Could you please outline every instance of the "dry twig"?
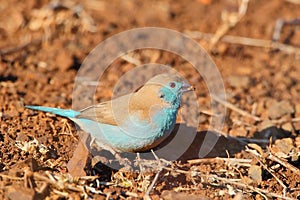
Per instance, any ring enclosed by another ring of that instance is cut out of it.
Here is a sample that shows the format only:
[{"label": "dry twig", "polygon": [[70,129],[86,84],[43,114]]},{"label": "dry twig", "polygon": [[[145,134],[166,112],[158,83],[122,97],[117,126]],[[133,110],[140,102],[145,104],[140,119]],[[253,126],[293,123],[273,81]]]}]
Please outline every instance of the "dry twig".
[{"label": "dry twig", "polygon": [[223,22],[224,22],[217,30],[215,34],[211,37],[210,42],[210,49],[214,49],[213,48],[218,41],[232,28],[237,24],[246,13],[248,5],[249,0],[242,0],[239,6],[239,8],[238,12],[231,12],[229,13],[225,12],[221,13],[223,14]]},{"label": "dry twig", "polygon": [[285,0],[291,3],[298,4],[300,4],[300,0]]},{"label": "dry twig", "polygon": [[223,100],[218,97],[214,95],[211,95],[211,96],[213,99],[214,100],[228,108],[238,113],[243,116],[249,117],[255,120],[256,121],[261,121],[261,119],[260,118],[249,113],[243,110],[228,102]]},{"label": "dry twig", "polygon": [[192,165],[203,163],[215,163],[219,161],[221,161],[233,164],[237,164],[241,166],[248,166],[249,168],[251,161],[252,163],[252,159],[246,159],[230,158],[225,158],[217,157],[215,158],[203,158],[199,159],[189,160],[187,162]]},{"label": "dry twig", "polygon": [[2,56],[14,53],[22,50],[25,49],[31,45],[37,46],[41,44],[43,40],[44,39],[36,39],[34,40],[28,41],[24,43],[17,46],[4,49],[1,49],[0,52],[0,56]]},{"label": "dry twig", "polygon": [[220,181],[219,186],[221,186],[225,184],[229,184],[234,185],[241,188],[250,190],[258,193],[263,195],[261,196],[273,198],[278,198],[286,200],[292,200],[293,198],[288,197],[278,194],[266,190],[251,186],[251,185],[241,182],[241,179],[233,179],[223,178],[216,175],[208,174],[202,174],[198,172],[182,170],[183,169],[174,169],[169,167],[165,167],[163,168],[169,171],[176,171],[176,172],[188,175],[194,176],[198,176],[205,179],[206,180],[214,182],[215,180]]},{"label": "dry twig", "polygon": [[300,170],[286,161],[281,159],[274,155],[269,151],[269,154],[267,158],[275,162],[276,162],[290,170],[296,173],[296,174],[300,174]]},{"label": "dry twig", "polygon": [[144,196],[144,199],[147,200],[151,199],[150,197],[150,193],[157,181],[160,173],[162,171],[163,165],[162,165],[160,160],[157,155],[156,155],[152,149],[151,150],[151,151],[157,162],[159,167],[158,171],[155,176],[152,182],[148,188]]},{"label": "dry twig", "polygon": [[[229,35],[225,35],[220,39],[222,42],[226,42],[228,43],[244,45],[248,46],[261,47],[270,49],[277,50],[277,49],[284,52],[288,54],[295,54],[299,55],[300,53],[300,48],[293,46],[277,42],[275,42],[271,40],[255,39],[247,37],[233,36]],[[197,39],[201,39],[210,40],[213,36],[213,34],[209,33],[204,33],[196,31],[186,31],[187,34],[193,38]]]},{"label": "dry twig", "polygon": [[284,198],[286,196],[286,192],[288,188],[275,174],[274,171],[265,164],[265,160],[263,159],[265,159],[260,153],[259,155],[253,154],[253,151],[248,151],[260,164],[263,168],[271,174],[275,179],[283,188],[283,194]]},{"label": "dry twig", "polygon": [[123,55],[121,58],[126,61],[136,66],[140,66],[141,65],[141,61],[135,58],[130,55],[126,54],[127,55]]}]

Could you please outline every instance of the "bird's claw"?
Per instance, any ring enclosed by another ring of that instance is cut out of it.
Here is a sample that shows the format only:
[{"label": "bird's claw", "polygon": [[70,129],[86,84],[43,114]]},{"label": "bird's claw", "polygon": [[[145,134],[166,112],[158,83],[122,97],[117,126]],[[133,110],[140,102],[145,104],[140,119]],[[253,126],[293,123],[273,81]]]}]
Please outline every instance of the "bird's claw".
[{"label": "bird's claw", "polygon": [[114,155],[116,159],[119,163],[119,164],[124,166],[124,168],[121,168],[127,171],[133,171],[132,164],[132,163],[128,158],[124,158],[120,156],[121,155],[117,153]]}]

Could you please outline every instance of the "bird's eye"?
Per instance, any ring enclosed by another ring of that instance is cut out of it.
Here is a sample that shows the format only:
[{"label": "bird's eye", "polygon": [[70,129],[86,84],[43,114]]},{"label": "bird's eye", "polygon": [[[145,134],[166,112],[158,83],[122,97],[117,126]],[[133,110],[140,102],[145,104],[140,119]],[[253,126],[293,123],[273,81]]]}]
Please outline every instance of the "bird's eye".
[{"label": "bird's eye", "polygon": [[176,84],[175,82],[170,82],[169,85],[171,88],[175,88]]}]

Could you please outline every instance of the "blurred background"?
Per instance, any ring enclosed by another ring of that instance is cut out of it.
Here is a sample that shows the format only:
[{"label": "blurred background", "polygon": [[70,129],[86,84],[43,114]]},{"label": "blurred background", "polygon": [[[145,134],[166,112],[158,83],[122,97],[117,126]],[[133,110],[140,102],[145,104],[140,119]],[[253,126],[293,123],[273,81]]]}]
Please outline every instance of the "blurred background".
[{"label": "blurred background", "polygon": [[[98,0],[82,1],[0,1],[0,48],[1,58],[0,77],[2,93],[1,102],[1,109],[10,116],[19,116],[15,108],[22,109],[18,104],[33,104],[53,106],[70,107],[72,100],[72,89],[75,76],[82,62],[92,49],[96,47],[99,43],[113,35],[132,28],[155,26],[169,28],[186,34],[195,40],[206,49],[217,65],[223,77],[229,101],[238,107],[260,117],[263,121],[269,119],[277,119],[286,114],[300,115],[299,93],[299,52],[300,30],[299,26],[300,8],[299,1],[285,0],[262,1],[256,0],[228,0],[160,1],[137,1],[133,0],[123,1],[102,1]],[[155,50],[139,50],[118,59],[113,63],[103,78],[105,86],[99,85],[95,99],[96,103],[111,98],[114,86],[122,75],[136,66],[151,62],[172,66],[189,80],[197,88],[198,101],[204,111],[210,111],[210,99],[206,87],[199,74],[190,67],[188,62],[175,55],[166,52]],[[239,131],[234,131],[236,135],[248,136],[258,130],[258,126],[249,126],[230,120],[233,127],[223,130],[228,133],[233,128]],[[278,115],[269,113],[273,104],[282,101],[288,101],[284,103],[293,108]],[[204,115],[201,119],[202,128],[208,127],[208,117]],[[285,125],[289,131],[300,128],[298,123]],[[229,119],[238,117],[233,113],[229,113]],[[246,119],[247,123],[253,124],[251,119]]]},{"label": "blurred background", "polygon": [[[225,85],[228,103],[234,106],[227,110],[226,123],[221,134],[251,138],[256,134],[274,126],[277,133],[297,137],[300,127],[300,0],[271,0],[267,1],[255,0],[153,0],[146,1],[138,0],[100,0],[78,1],[66,0],[58,1],[38,0],[14,1],[0,0],[0,6],[0,130],[1,154],[0,171],[8,169],[18,161],[27,159],[28,155],[22,154],[14,144],[15,140],[31,140],[38,137],[39,142],[54,149],[54,156],[48,159],[61,159],[53,166],[62,169],[71,157],[77,143],[76,139],[69,134],[63,135],[59,133],[67,131],[66,127],[74,131],[74,127],[66,122],[41,113],[34,115],[23,107],[24,104],[40,105],[65,108],[71,108],[73,85],[76,74],[85,58],[99,43],[113,35],[129,29],[150,26],[168,28],[184,33],[194,39],[209,53],[221,72]],[[198,130],[207,130],[211,113],[211,98],[201,77],[186,61],[176,55],[166,52],[149,50],[138,50],[116,60],[101,79],[106,85],[99,85],[95,97],[96,103],[112,98],[112,90],[120,77],[125,73],[139,65],[152,62],[171,66],[179,72],[196,87],[197,100],[203,113],[190,110],[188,114],[201,115]]]}]

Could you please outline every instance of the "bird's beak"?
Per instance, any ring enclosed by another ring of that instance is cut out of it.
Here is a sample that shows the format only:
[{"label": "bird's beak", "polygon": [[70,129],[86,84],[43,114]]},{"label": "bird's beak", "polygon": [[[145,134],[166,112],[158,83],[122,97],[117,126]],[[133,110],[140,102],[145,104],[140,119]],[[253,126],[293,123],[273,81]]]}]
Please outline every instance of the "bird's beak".
[{"label": "bird's beak", "polygon": [[190,91],[194,91],[195,89],[193,86],[186,82],[184,82],[181,88],[181,91],[182,93]]}]

